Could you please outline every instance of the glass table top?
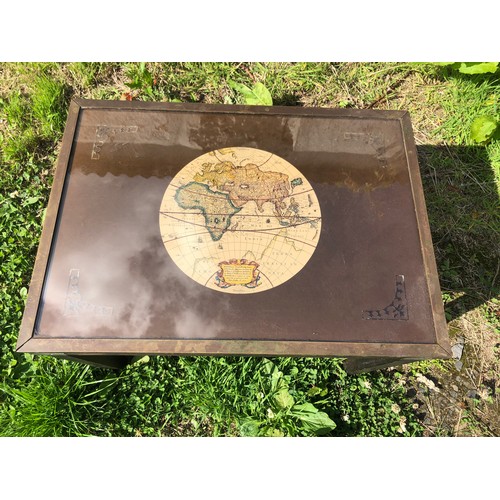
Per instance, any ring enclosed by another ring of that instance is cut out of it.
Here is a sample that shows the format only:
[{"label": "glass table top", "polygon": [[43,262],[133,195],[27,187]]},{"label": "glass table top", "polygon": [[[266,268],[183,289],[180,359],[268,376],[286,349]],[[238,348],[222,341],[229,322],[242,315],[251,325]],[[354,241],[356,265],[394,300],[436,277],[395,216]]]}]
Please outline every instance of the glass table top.
[{"label": "glass table top", "polygon": [[160,104],[81,101],[65,134],[67,161],[59,160],[60,187],[52,199],[53,225],[44,229],[41,242],[47,257],[38,261],[34,274],[39,291],[31,301],[32,315],[23,324],[26,338],[48,340],[67,339],[176,340],[331,343],[392,344],[437,344],[445,326],[409,115],[402,112],[359,111]]}]

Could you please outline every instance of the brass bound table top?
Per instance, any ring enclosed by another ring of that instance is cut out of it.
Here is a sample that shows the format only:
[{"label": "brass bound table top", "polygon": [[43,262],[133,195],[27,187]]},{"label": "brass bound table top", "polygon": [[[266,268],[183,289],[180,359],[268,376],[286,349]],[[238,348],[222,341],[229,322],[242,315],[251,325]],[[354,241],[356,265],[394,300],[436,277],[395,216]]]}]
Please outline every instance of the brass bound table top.
[{"label": "brass bound table top", "polygon": [[217,354],[427,358],[449,357],[450,353],[445,320],[410,119],[405,111],[387,111],[76,100],[71,105],[18,343],[18,351],[77,355],[132,354]]}]

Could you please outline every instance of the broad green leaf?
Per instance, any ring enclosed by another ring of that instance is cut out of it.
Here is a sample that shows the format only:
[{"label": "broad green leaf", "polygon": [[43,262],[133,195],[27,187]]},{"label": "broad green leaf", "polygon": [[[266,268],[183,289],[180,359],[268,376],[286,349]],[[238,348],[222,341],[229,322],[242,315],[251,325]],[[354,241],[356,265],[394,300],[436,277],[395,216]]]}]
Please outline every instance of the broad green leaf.
[{"label": "broad green leaf", "polygon": [[279,408],[282,409],[291,408],[295,402],[293,398],[288,391],[288,386],[283,379],[283,373],[275,366],[271,376],[271,391],[275,393],[273,398]]},{"label": "broad green leaf", "polygon": [[305,430],[319,435],[324,434],[335,428],[336,424],[330,419],[326,413],[320,411],[310,403],[305,403],[300,405],[296,405],[292,408],[291,413],[293,416],[301,420],[302,426]]},{"label": "broad green leaf", "polygon": [[273,362],[269,359],[267,358],[263,358],[262,361],[262,366],[265,373],[269,375],[272,371],[274,366],[275,366]]},{"label": "broad green leaf", "polygon": [[270,437],[284,437],[284,433],[283,432],[279,430],[274,428],[271,428],[266,431],[265,436]]},{"label": "broad green leaf", "polygon": [[271,376],[271,391],[273,392],[277,390],[278,388],[278,384],[281,378],[282,374],[283,373],[279,371],[277,367],[274,367],[274,369]]},{"label": "broad green leaf", "polygon": [[251,90],[246,85],[229,80],[228,82],[229,86],[238,92],[244,95],[246,94],[250,94]]},{"label": "broad green leaf", "polygon": [[291,413],[295,416],[299,418],[301,418],[301,416],[306,415],[313,413],[317,413],[319,411],[318,410],[313,404],[309,403],[304,403],[302,404],[298,404],[294,406]]},{"label": "broad green leaf", "polygon": [[307,395],[307,396],[312,397],[313,397],[321,393],[322,391],[322,389],[320,387],[314,386],[308,390]]},{"label": "broad green leaf", "polygon": [[288,389],[284,383],[278,392],[274,397],[275,402],[279,408],[284,409],[293,407],[295,402],[293,397],[288,391]]},{"label": "broad green leaf", "polygon": [[253,96],[251,96],[245,99],[247,104],[253,105],[257,105],[272,106],[273,104],[272,97],[268,89],[261,83],[257,82],[252,88],[252,92]]},{"label": "broad green leaf", "polygon": [[478,74],[491,73],[495,73],[498,67],[499,62],[462,62],[458,68],[461,73],[468,74]]},{"label": "broad green leaf", "polygon": [[248,419],[250,420],[246,420],[239,425],[239,429],[240,433],[241,436],[250,437],[258,436],[259,432],[260,422],[253,420]]},{"label": "broad green leaf", "polygon": [[259,82],[255,83],[252,89],[243,84],[237,83],[238,82],[228,81],[229,85],[243,96],[245,104],[251,105],[255,105],[272,106],[272,97],[269,91],[263,84]]},{"label": "broad green leaf", "polygon": [[491,138],[495,132],[498,126],[498,120],[492,116],[488,115],[483,115],[475,118],[471,126],[471,138],[474,142],[479,143],[485,142]]},{"label": "broad green leaf", "polygon": [[30,205],[36,203],[41,198],[37,196],[34,197],[30,197],[25,200],[25,205]]},{"label": "broad green leaf", "polygon": [[150,357],[147,355],[143,355],[145,356],[140,357],[133,362],[134,364],[139,365],[148,363],[150,361]]}]

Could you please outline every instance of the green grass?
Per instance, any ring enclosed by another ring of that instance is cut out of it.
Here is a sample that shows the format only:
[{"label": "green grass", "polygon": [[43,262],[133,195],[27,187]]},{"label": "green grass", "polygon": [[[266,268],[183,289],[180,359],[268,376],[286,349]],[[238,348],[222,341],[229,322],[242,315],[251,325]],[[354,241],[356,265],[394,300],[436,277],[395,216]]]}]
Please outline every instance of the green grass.
[{"label": "green grass", "polygon": [[43,437],[63,437],[91,435],[95,428],[95,423],[90,424],[96,410],[105,404],[108,385],[113,383],[115,378],[113,375],[104,380],[95,380],[89,373],[91,369],[87,366],[81,366],[67,361],[59,362],[54,359],[46,358],[36,368],[36,373],[24,384],[16,384],[3,382],[0,386],[0,393],[3,397],[2,408],[0,415],[0,436]]},{"label": "green grass", "polygon": [[[396,377],[382,373],[352,377],[346,374],[338,359],[284,358],[271,359],[230,357],[224,358],[210,358],[145,357],[123,370],[118,376],[70,362],[43,357],[37,360],[35,371],[19,380],[6,380],[0,387],[0,396],[4,400],[0,415],[0,435],[45,436],[205,436],[305,436],[324,435],[357,436],[410,435],[419,433],[420,427],[412,411],[412,405],[405,397],[405,390]],[[316,420],[304,419],[301,410],[306,406],[315,412]]]},{"label": "green grass", "polygon": [[[387,63],[126,63],[0,64],[0,435],[81,436],[313,436],[488,435],[500,433],[498,419],[499,396],[498,329],[500,325],[499,277],[500,223],[499,216],[500,140],[484,146],[473,145],[468,132],[477,113],[498,113],[500,90],[499,75],[468,76],[429,64]],[[74,97],[238,104],[245,101],[229,82],[252,86],[259,81],[269,89],[275,105],[290,105],[410,110],[412,117],[437,262],[452,339],[466,337],[465,370],[457,372],[452,361],[427,361],[396,369],[360,375],[347,375],[340,360],[304,358],[179,357],[145,357],[117,374],[50,357],[15,354],[14,350],[70,98]],[[455,384],[466,393],[472,380],[484,398],[473,402],[464,397],[451,404],[446,391]],[[420,374],[437,381],[440,392],[422,386]]]}]

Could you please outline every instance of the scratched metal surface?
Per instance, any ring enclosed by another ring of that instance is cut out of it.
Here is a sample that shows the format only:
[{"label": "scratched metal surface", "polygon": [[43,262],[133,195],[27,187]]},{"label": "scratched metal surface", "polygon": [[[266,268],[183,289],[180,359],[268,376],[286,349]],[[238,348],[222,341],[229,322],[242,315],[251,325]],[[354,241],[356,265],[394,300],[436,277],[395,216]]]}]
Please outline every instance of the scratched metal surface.
[{"label": "scratched metal surface", "polygon": [[[32,324],[25,323],[37,339],[136,339],[281,341],[377,344],[437,344],[445,326],[441,304],[435,301],[439,290],[425,211],[415,204],[415,193],[422,198],[414,145],[408,133],[408,117],[402,112],[391,112],[209,106],[142,105],[97,103],[80,108],[78,118],[53,238],[45,238],[50,249],[47,266],[40,270],[43,283]],[[164,248],[157,218],[162,197],[173,177],[191,160],[211,150],[236,146],[257,148],[274,153],[294,165],[312,185],[321,206],[322,223],[319,244],[306,266],[295,277],[266,292],[244,295],[220,293],[203,287],[180,271]]]}]

